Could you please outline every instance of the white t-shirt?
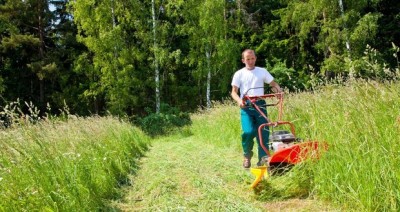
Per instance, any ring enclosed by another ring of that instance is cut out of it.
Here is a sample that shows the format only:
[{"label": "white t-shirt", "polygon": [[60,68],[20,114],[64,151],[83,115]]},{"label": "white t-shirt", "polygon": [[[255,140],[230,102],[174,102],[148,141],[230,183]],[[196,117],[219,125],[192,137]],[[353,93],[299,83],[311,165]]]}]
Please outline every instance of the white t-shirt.
[{"label": "white t-shirt", "polygon": [[253,96],[265,95],[264,94],[264,83],[271,83],[274,79],[272,75],[264,68],[256,67],[252,70],[249,70],[245,67],[241,69],[237,71],[236,71],[233,77],[231,85],[233,86],[237,86],[239,88],[240,94],[240,98],[243,98],[244,95]]}]

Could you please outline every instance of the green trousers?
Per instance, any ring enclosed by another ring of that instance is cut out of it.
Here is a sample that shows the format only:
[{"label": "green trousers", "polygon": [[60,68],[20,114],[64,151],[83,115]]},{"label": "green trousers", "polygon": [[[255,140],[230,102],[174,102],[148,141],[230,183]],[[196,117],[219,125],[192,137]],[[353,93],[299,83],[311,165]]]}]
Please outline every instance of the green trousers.
[{"label": "green trousers", "polygon": [[[253,155],[254,138],[256,138],[258,146],[258,158],[260,162],[261,158],[267,155],[263,148],[260,145],[260,139],[258,133],[258,127],[262,124],[268,122],[260,114],[256,109],[252,107],[246,108],[241,108],[241,124],[243,133],[242,136],[242,143],[243,153],[245,157],[252,157]],[[269,131],[269,127],[264,127],[262,131],[262,137],[264,146],[268,149]],[[256,105],[265,105],[265,101],[258,101]],[[261,109],[267,116],[267,112],[265,108],[261,108]]]}]

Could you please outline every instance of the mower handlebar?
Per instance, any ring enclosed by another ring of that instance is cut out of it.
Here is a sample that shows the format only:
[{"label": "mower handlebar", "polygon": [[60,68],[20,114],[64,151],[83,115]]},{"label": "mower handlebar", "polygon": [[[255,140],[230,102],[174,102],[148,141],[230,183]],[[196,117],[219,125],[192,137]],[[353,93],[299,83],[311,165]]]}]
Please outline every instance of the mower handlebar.
[{"label": "mower handlebar", "polygon": [[256,101],[260,100],[264,100],[270,98],[276,98],[277,100],[277,102],[268,104],[265,105],[268,106],[276,106],[283,102],[283,92],[279,92],[281,93],[264,94],[264,95],[255,96],[251,96],[245,95],[242,100],[244,105],[249,106],[250,106],[256,102]]},{"label": "mower handlebar", "polygon": [[264,113],[264,112],[261,111],[259,107],[256,103],[259,100],[264,100],[270,98],[276,98],[277,101],[273,103],[267,104],[264,106],[277,106],[278,110],[278,121],[280,121],[282,120],[283,110],[283,92],[279,92],[281,93],[264,94],[264,95],[255,96],[251,96],[245,95],[242,100],[244,105],[248,107],[252,106],[253,107],[258,110],[258,111],[269,123],[268,119]]}]

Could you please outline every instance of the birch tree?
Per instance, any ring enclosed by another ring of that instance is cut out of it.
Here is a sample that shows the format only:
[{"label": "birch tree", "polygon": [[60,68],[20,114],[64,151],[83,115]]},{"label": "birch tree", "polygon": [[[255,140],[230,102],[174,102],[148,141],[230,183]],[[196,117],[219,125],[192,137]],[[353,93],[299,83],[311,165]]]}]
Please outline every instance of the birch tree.
[{"label": "birch tree", "polygon": [[[231,56],[230,52],[238,52],[235,48],[231,49],[223,48],[232,43],[233,41],[227,38],[227,24],[225,18],[225,1],[219,0],[218,1],[212,0],[204,0],[203,2],[198,2],[192,10],[195,15],[193,20],[188,23],[194,23],[188,28],[191,51],[190,51],[189,64],[196,68],[194,74],[198,80],[198,85],[205,88],[206,107],[211,108],[212,90],[212,77],[216,75],[218,72],[231,71],[233,70],[219,70],[220,59],[224,53],[227,58],[235,60]],[[204,80],[206,84],[202,84]]]}]

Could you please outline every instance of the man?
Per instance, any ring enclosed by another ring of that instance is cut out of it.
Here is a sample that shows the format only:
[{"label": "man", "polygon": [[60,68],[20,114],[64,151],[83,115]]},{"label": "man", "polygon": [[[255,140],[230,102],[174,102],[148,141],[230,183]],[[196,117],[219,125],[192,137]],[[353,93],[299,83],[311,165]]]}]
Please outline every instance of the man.
[{"label": "man", "polygon": [[[254,51],[255,50],[247,49],[242,52],[242,61],[245,65],[245,67],[235,72],[231,83],[232,87],[231,96],[237,102],[241,109],[241,124],[243,132],[242,137],[242,145],[244,158],[243,165],[244,168],[249,168],[251,165],[251,160],[253,153],[254,138],[257,137],[258,149],[258,161],[257,165],[260,166],[267,161],[267,154],[260,145],[260,139],[258,135],[258,127],[267,121],[253,108],[245,106],[242,101],[244,94],[252,96],[264,95],[264,83],[270,84],[273,92],[282,92],[279,84],[275,82],[273,76],[264,68],[256,67],[255,64],[257,58]],[[263,142],[266,147],[268,147],[269,133],[269,129],[263,129],[262,134]],[[255,104],[261,105],[265,105],[265,101],[259,101]],[[267,115],[266,109],[262,108],[263,112]],[[240,90],[240,96],[238,95]]]}]

